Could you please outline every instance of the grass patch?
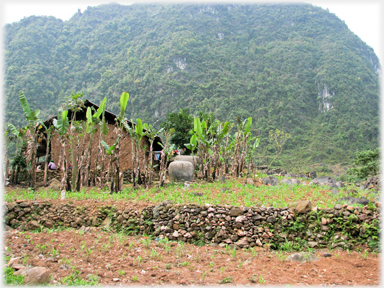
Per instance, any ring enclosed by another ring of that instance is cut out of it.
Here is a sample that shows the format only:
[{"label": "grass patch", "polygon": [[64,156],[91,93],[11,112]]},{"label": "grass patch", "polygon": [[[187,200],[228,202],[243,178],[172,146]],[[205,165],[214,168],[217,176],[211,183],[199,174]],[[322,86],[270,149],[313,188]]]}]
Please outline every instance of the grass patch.
[{"label": "grass patch", "polygon": [[[371,200],[375,195],[367,191],[361,190],[353,185],[339,190],[341,193],[337,196],[330,194],[331,188],[324,186],[298,185],[290,185],[280,184],[276,186],[261,186],[257,187],[249,184],[245,185],[245,178],[230,178],[224,183],[219,182],[209,183],[201,181],[192,184],[187,194],[182,183],[174,183],[161,188],[155,187],[148,189],[142,188],[137,190],[132,187],[128,187],[119,193],[110,194],[109,191],[101,190],[96,188],[88,189],[83,189],[79,192],[68,192],[66,196],[67,200],[108,200],[119,201],[117,200],[129,201],[133,203],[146,202],[156,204],[164,201],[169,200],[176,204],[191,203],[201,205],[208,203],[214,205],[229,205],[251,207],[263,205],[267,207],[283,208],[289,206],[289,204],[303,199],[310,200],[316,206],[320,208],[332,208],[335,204],[335,200],[341,197],[342,192],[351,189],[358,191],[356,197],[365,197]],[[59,193],[52,190],[40,189],[31,194],[28,190],[15,189],[7,191],[4,196],[6,202],[11,202],[17,199],[24,200],[41,200],[58,199]],[[203,196],[197,196],[193,193],[201,193]],[[260,177],[265,175],[257,175]]]},{"label": "grass patch", "polygon": [[[13,275],[14,271],[14,269],[10,267],[5,267],[3,271],[4,271],[4,283],[7,285],[23,285],[24,283],[24,276],[18,275]],[[8,263],[10,259],[10,257],[8,256],[4,256],[4,263]]]}]

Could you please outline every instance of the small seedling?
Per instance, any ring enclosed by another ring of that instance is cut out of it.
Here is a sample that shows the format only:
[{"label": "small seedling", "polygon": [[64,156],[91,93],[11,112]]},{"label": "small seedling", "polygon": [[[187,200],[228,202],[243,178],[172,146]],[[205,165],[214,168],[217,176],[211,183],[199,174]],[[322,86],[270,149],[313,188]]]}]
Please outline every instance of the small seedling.
[{"label": "small seedling", "polygon": [[142,265],[141,264],[142,258],[143,257],[137,256],[136,260],[135,260],[138,266]]},{"label": "small seedling", "polygon": [[36,246],[39,250],[40,248],[41,253],[44,254],[45,250],[46,252],[47,246],[48,245],[43,245],[37,244]]},{"label": "small seedling", "polygon": [[249,277],[248,276],[248,280],[252,283],[254,283],[258,282],[258,279],[257,274],[253,274],[253,276]]},{"label": "small seedling", "polygon": [[203,283],[206,276],[206,275],[207,274],[205,270],[202,274],[202,281]]},{"label": "small seedling", "polygon": [[28,262],[29,257],[25,254],[22,261],[22,263],[25,267],[27,264],[27,260]]},{"label": "small seedling", "polygon": [[151,252],[151,256],[152,258],[156,258],[158,256],[158,252],[154,249],[152,248]]},{"label": "small seedling", "polygon": [[125,275],[125,271],[122,270],[118,272],[119,274],[119,276],[121,276]]},{"label": "small seedling", "polygon": [[257,254],[256,250],[252,247],[250,249],[253,257],[256,257],[257,255]]},{"label": "small seedling", "polygon": [[84,241],[81,242],[84,243],[80,246],[82,254],[86,249],[86,245]]},{"label": "small seedling", "polygon": [[165,263],[165,268],[166,270],[170,270],[172,267],[173,266],[169,263],[167,263],[166,265]]},{"label": "small seedling", "polygon": [[233,277],[226,277],[224,278],[220,281],[218,282],[221,284],[232,283],[233,281]]},{"label": "small seedling", "polygon": [[142,239],[141,242],[142,242],[144,247],[149,248],[151,244],[151,240],[148,236],[148,238]]},{"label": "small seedling", "polygon": [[266,281],[265,280],[261,274],[259,277],[258,283],[259,282],[261,284],[265,284]]},{"label": "small seedling", "polygon": [[87,262],[89,259],[89,257],[92,252],[93,254],[93,250],[91,248],[87,248],[89,249],[86,249],[86,256]]},{"label": "small seedling", "polygon": [[55,258],[58,256],[59,252],[60,251],[56,250],[53,246],[52,251],[52,257]]},{"label": "small seedling", "polygon": [[138,277],[136,276],[132,276],[132,279],[131,277],[132,282],[137,282],[138,281]]}]

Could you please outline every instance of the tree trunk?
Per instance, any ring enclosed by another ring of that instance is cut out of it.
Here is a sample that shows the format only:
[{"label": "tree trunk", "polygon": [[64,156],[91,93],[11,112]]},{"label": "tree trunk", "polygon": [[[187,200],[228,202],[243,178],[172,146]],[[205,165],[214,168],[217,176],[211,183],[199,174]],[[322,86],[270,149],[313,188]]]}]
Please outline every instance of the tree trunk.
[{"label": "tree trunk", "polygon": [[150,160],[149,169],[150,167],[149,172],[149,185],[152,185],[152,178],[153,162],[153,144],[154,140],[151,139],[150,142],[150,150],[149,154]]},{"label": "tree trunk", "polygon": [[[31,148],[32,149],[31,164],[31,170],[29,187],[34,188],[35,188],[36,174],[36,142],[37,142],[34,138],[33,140],[33,144]],[[36,138],[37,140],[37,137]]]},{"label": "tree trunk", "polygon": [[90,187],[90,173],[91,161],[91,157],[93,134],[90,135],[90,140],[88,144],[89,145],[87,151],[86,156],[87,162],[86,160],[85,172],[86,186],[89,187]]},{"label": "tree trunk", "polygon": [[[67,179],[67,168],[66,161],[65,140],[63,139],[61,139],[62,143],[62,154],[63,156],[61,160],[62,160],[62,164],[61,169],[63,174],[61,184],[61,190],[66,190],[67,186],[68,186]],[[72,172],[73,174],[73,171]]]},{"label": "tree trunk", "polygon": [[133,187],[136,187],[135,172],[135,150],[134,146],[135,146],[133,137],[131,134],[131,142],[132,158],[132,179]]},{"label": "tree trunk", "polygon": [[50,140],[51,136],[49,135],[48,134],[47,141],[47,146],[45,158],[44,169],[44,186],[47,186],[48,184],[48,156],[50,152]]},{"label": "tree trunk", "polygon": [[71,135],[71,154],[72,178],[72,185],[73,189],[76,189],[77,185],[76,185],[78,173],[78,169],[77,155],[77,151],[75,143],[75,140],[73,135]]},{"label": "tree trunk", "polygon": [[147,175],[147,168],[145,156],[145,151],[143,148],[143,156],[142,160],[143,158],[142,164],[143,162],[144,175],[143,179],[143,183],[146,187]]}]

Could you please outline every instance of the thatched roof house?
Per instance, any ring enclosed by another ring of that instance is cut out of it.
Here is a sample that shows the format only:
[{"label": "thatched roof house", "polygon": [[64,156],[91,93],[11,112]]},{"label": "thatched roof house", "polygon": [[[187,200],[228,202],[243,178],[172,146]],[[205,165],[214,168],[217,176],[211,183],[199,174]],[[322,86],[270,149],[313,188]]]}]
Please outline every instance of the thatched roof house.
[{"label": "thatched roof house", "polygon": [[[132,143],[131,138],[127,131],[124,131],[123,136],[120,141],[120,166],[122,170],[128,169],[132,169]],[[117,137],[117,134],[115,130],[116,126],[116,121],[117,115],[106,110],[105,113],[105,118],[109,129],[108,134],[104,140],[108,145],[112,145]],[[58,163],[61,149],[61,143],[58,135],[53,132],[50,145],[51,156],[50,158],[56,163]],[[96,110],[100,107],[88,100],[84,100],[84,106],[80,112],[76,112],[75,119],[77,121],[86,121],[86,111],[88,107],[92,107]],[[91,169],[95,168],[95,163],[94,163],[99,141],[100,133],[99,134],[99,127],[97,131],[93,136],[91,152]],[[38,148],[37,157],[43,156],[46,154],[47,144],[45,140],[42,140]],[[76,143],[77,152],[81,153],[88,145],[89,141],[89,137],[87,137],[84,143]],[[153,144],[153,151],[158,151],[162,150],[161,146],[157,143],[162,143],[161,138],[157,136]],[[141,145],[142,147],[146,146],[146,151],[145,155],[148,160],[149,154],[149,142],[146,136],[142,140]],[[53,125],[53,120],[57,118],[57,115],[44,121],[46,127]],[[68,112],[68,118],[72,120],[73,113],[70,109]],[[135,124],[129,121],[128,122],[131,128]],[[67,145],[67,155],[69,155],[69,145]]]}]

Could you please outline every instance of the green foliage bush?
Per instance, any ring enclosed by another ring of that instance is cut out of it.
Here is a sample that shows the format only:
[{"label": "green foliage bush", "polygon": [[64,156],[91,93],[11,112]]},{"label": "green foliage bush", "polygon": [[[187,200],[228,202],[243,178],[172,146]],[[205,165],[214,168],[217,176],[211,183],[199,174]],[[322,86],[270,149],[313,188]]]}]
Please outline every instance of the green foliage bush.
[{"label": "green foliage bush", "polygon": [[354,180],[364,180],[371,176],[377,175],[379,168],[379,150],[378,148],[374,150],[357,151],[356,158],[353,164],[360,167],[353,167],[347,170],[348,175],[349,173],[348,177],[347,177],[349,181]]},{"label": "green foliage bush", "polygon": [[[176,145],[177,148],[181,149],[185,148],[184,144],[189,143],[191,137],[190,132],[193,127],[193,116],[189,112],[189,108],[181,109],[178,113],[167,113],[167,119],[160,126],[167,131],[173,130],[172,137],[171,135],[170,142]],[[187,155],[189,150],[187,150],[186,153]]]}]

